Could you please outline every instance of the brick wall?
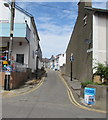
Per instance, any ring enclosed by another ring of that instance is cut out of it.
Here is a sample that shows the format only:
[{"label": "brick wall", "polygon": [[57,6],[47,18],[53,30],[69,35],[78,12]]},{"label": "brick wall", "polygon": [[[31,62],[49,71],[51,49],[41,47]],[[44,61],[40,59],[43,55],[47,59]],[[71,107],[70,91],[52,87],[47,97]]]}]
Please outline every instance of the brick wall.
[{"label": "brick wall", "polygon": [[0,72],[0,86],[4,86],[4,82],[5,74],[4,72]]},{"label": "brick wall", "polygon": [[[12,72],[12,74],[10,80],[10,88],[12,89],[17,88],[21,85],[25,83],[24,82],[28,80],[28,78],[31,78],[31,70],[27,70],[27,72]],[[4,72],[0,72],[0,86],[4,87],[4,85],[5,73]]]}]

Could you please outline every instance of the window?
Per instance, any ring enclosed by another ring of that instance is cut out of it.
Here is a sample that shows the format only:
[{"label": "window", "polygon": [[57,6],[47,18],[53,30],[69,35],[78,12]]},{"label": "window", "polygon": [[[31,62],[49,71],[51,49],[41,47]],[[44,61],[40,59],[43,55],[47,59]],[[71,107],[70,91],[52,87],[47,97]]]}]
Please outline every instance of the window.
[{"label": "window", "polygon": [[36,40],[36,35],[34,31],[33,33],[33,38],[35,42]]},{"label": "window", "polygon": [[22,46],[22,42],[19,42],[19,46]]},{"label": "window", "polygon": [[83,19],[84,23],[84,27],[87,23],[87,15],[85,15]]},{"label": "window", "polygon": [[35,56],[35,51],[33,49],[32,53],[32,57],[34,60]]},{"label": "window", "polygon": [[19,64],[24,64],[24,54],[16,54],[16,62],[21,63]]}]

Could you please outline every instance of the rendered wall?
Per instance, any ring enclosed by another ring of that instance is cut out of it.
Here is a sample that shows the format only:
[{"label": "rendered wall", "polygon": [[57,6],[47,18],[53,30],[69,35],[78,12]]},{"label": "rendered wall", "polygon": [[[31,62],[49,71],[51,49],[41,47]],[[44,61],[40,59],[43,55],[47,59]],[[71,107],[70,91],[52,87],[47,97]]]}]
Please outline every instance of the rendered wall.
[{"label": "rendered wall", "polygon": [[[10,17],[11,13],[9,8],[4,6],[3,2],[4,3],[6,3],[5,0],[0,0],[0,20],[6,20],[10,22]],[[25,23],[25,20],[27,20],[27,22],[30,28],[30,17],[25,14],[17,9],[15,9],[15,21],[13,22],[18,23]]]},{"label": "rendered wall", "polygon": [[100,14],[96,13],[98,14],[93,15],[93,65],[95,65],[95,61],[97,64],[97,62],[105,64],[107,62],[106,57],[107,53],[106,55],[106,48],[107,50],[106,46],[107,42],[106,43],[107,37],[106,39],[107,35],[106,36],[107,31],[106,33],[107,27],[106,28],[107,24],[108,18],[106,22],[106,14]]},{"label": "rendered wall", "polygon": [[[22,45],[20,47],[19,42],[14,42],[13,45],[13,50],[12,54],[14,57],[16,61],[16,54],[24,54],[24,64],[27,64],[28,66],[29,56],[28,57],[29,50],[29,44],[26,42],[22,42]],[[21,38],[16,38],[19,39]]]},{"label": "rendered wall", "polygon": [[[73,64],[73,68],[72,70],[73,74],[73,78],[75,78],[81,81],[91,80],[92,78],[92,67],[91,69],[92,63],[92,52],[88,53],[87,52],[88,49],[92,48],[92,43],[88,44],[87,42],[86,44],[86,40],[92,40],[92,15],[87,12],[84,8],[86,5],[92,5],[89,3],[88,3],[83,2],[79,3],[79,12],[77,20],[71,37],[66,52],[66,71],[65,69],[66,75],[70,76],[71,68],[71,64],[70,59],[71,53],[73,53],[74,59]],[[84,20],[83,20],[85,15],[87,15],[87,23],[88,24],[84,25]]]},{"label": "rendered wall", "polygon": [[[108,66],[108,34],[106,34],[106,54],[107,64]],[[108,33],[108,17],[107,15],[106,27],[106,33]],[[108,2],[107,0],[106,7],[108,10]]]}]

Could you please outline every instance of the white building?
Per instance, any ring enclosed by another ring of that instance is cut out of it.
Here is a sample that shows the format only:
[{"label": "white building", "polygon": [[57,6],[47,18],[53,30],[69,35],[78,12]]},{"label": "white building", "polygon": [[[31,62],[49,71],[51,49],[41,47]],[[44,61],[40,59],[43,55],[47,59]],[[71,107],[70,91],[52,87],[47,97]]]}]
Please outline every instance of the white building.
[{"label": "white building", "polygon": [[62,54],[58,54],[57,56],[53,56],[50,60],[50,68],[54,70],[60,70],[60,66],[61,68],[65,63],[66,65],[66,53]]},{"label": "white building", "polygon": [[[36,63],[37,59],[36,61],[37,57],[39,62],[40,60],[42,57],[42,52],[39,43],[40,40],[38,34],[36,27],[35,20],[34,22],[34,17],[30,14],[21,8],[15,5],[15,10],[14,27],[13,39],[12,52],[12,56],[13,56],[15,61],[18,63],[22,64],[22,65],[32,69],[32,71],[33,73],[36,69],[36,65],[39,65]],[[11,14],[10,9],[4,6],[5,1],[3,0],[1,0],[0,3],[0,40],[1,44],[0,46],[2,50],[1,52],[3,53],[5,51],[9,49],[10,33],[10,24]],[[38,57],[37,56],[37,52],[35,51],[38,51]]]},{"label": "white building", "polygon": [[59,56],[59,65],[60,67],[64,65],[62,64],[66,64],[66,53],[62,54]]},{"label": "white building", "polygon": [[108,65],[108,58],[107,60],[108,53],[107,48],[108,50],[107,41],[108,41],[107,34],[108,30],[107,32],[108,26],[107,27],[108,21],[108,17],[107,15],[108,11],[100,9],[95,9],[94,7],[93,12],[94,10],[93,19],[93,61],[94,59],[93,66],[95,62],[99,62],[100,63],[105,64],[107,63]]}]

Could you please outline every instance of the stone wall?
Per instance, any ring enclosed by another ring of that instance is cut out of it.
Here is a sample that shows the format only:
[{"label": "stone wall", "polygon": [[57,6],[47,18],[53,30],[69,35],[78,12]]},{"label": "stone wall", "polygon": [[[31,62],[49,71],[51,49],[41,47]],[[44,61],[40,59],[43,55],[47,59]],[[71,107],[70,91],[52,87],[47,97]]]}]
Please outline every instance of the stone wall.
[{"label": "stone wall", "polygon": [[[108,94],[108,86],[102,85],[87,85],[87,87],[92,88],[96,88],[96,97],[95,95],[96,104],[92,106],[93,108],[100,109],[106,111],[107,110],[107,106]],[[81,97],[85,98],[84,97],[84,88],[81,92]]]}]

